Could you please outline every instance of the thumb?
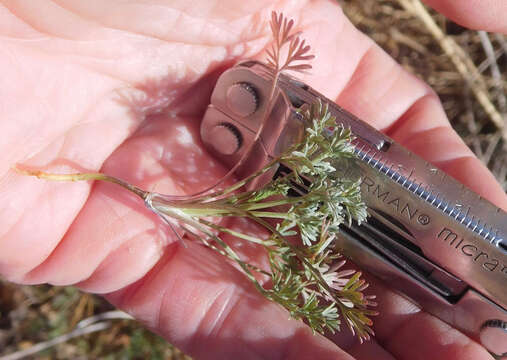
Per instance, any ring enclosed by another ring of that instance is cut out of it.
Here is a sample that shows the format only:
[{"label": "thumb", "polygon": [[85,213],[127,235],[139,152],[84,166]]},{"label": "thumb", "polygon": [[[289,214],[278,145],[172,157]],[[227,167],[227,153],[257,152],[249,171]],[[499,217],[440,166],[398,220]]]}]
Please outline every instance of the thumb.
[{"label": "thumb", "polygon": [[452,20],[461,25],[472,29],[481,30],[485,30],[491,32],[507,33],[507,1],[503,0],[468,0],[464,1],[448,0],[424,0],[425,3]]}]

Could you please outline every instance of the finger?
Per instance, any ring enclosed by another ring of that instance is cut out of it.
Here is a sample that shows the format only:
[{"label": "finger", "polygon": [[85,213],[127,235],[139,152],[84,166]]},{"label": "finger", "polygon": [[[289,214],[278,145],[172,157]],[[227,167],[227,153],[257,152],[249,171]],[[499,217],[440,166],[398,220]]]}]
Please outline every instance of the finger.
[{"label": "finger", "polygon": [[423,0],[427,4],[459,24],[473,29],[507,33],[507,18],[503,15],[507,14],[507,3],[502,0],[472,0],[464,1],[442,0]]},{"label": "finger", "polygon": [[492,360],[490,354],[479,344],[434,316],[422,311],[410,301],[388,289],[382,282],[370,278],[369,280],[377,295],[379,315],[375,318],[375,325],[376,339],[381,345],[398,359],[403,360],[413,360],[416,353],[420,359],[449,360]]},{"label": "finger", "polygon": [[359,360],[367,360],[371,359],[380,360],[392,360],[397,359],[381,345],[380,345],[376,339],[373,339],[362,344],[356,341],[352,346],[347,349],[347,352],[354,357]]},{"label": "finger", "polygon": [[301,322],[289,319],[287,312],[277,305],[266,300],[233,267],[200,246],[191,242],[185,247],[177,245],[168,250],[159,263],[139,282],[108,296],[109,301],[121,308],[125,309],[154,331],[170,341],[187,353],[199,359],[222,359],[226,358],[257,359],[325,359],[352,360],[352,358],[325,338],[315,335]]},{"label": "finger", "polygon": [[[357,116],[367,121],[375,127],[384,131],[401,144],[448,173],[456,179],[498,206],[507,209],[507,199],[503,190],[490,172],[478,160],[451,127],[436,94],[420,81],[407,73],[376,45],[372,45],[369,51],[365,53],[346,87],[337,98],[337,102]],[[475,178],[468,175],[472,173],[477,174]]]},{"label": "finger", "polygon": [[328,97],[335,99],[338,104],[378,129],[382,130],[406,147],[433,163],[482,196],[502,208],[507,209],[507,198],[502,188],[487,169],[473,154],[451,127],[438,98],[428,85],[407,72],[369,38],[359,32],[343,15],[338,6],[332,3],[322,4],[315,2],[311,6],[324,6],[323,15],[318,22],[309,10],[301,20],[301,25],[305,30],[304,35],[318,56],[313,63],[312,74],[305,77],[307,82]]},{"label": "finger", "polygon": [[441,111],[441,104],[435,96],[431,95],[419,100],[410,107],[386,133],[391,136],[413,152],[420,155],[427,160],[500,208],[507,210],[507,198],[503,190],[489,170],[469,149],[451,127],[442,111],[442,117],[437,117]]},{"label": "finger", "polygon": [[[462,359],[473,360],[492,360],[491,355],[478,343],[459,331],[453,328],[438,318],[426,312],[405,297],[390,289],[387,284],[375,277],[375,274],[363,274],[363,277],[370,285],[364,293],[375,294],[378,305],[376,309],[379,314],[373,318],[373,328],[375,332],[375,338],[365,344],[361,344],[354,338],[350,337],[343,333],[338,334],[331,339],[349,353],[357,358],[369,359],[373,353],[375,359],[392,357],[401,360],[425,359],[429,358],[437,360],[458,360]],[[349,267],[358,268],[353,264],[349,263]]]}]

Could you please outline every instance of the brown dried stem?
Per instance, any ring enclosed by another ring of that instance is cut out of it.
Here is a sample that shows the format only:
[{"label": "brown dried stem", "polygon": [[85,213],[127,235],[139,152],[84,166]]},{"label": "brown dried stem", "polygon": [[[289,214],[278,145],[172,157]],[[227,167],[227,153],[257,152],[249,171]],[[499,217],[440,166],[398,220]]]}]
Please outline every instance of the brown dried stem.
[{"label": "brown dried stem", "polygon": [[54,181],[62,181],[67,182],[74,181],[104,181],[116,184],[128,190],[137,195],[145,201],[149,193],[137,187],[117,178],[100,173],[84,173],[62,174],[49,173],[38,170],[23,169],[17,166],[16,165],[13,169],[21,175],[34,176],[40,179],[44,179]]}]

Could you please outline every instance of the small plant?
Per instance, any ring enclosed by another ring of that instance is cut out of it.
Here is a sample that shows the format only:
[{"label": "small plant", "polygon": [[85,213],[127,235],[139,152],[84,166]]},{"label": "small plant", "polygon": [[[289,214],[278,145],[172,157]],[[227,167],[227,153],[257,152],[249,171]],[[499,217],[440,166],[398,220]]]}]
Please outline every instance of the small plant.
[{"label": "small plant", "polygon": [[[362,222],[367,216],[365,204],[361,200],[359,182],[344,178],[336,164],[339,159],[354,158],[351,131],[336,126],[336,119],[329,113],[327,104],[317,103],[301,113],[307,124],[305,137],[255,173],[223,190],[177,198],[143,190],[114,177],[99,173],[75,174],[50,174],[38,171],[18,170],[23,173],[45,179],[66,181],[99,180],[115,183],[137,195],[172,228],[182,229],[186,237],[193,239],[233,261],[262,295],[286,308],[293,317],[304,321],[315,331],[321,333],[340,331],[342,318],[353,333],[362,341],[373,335],[371,316],[376,315],[374,297],[362,294],[368,285],[357,271],[342,269],[345,263],[335,246],[335,237],[339,235],[339,225],[353,221]],[[268,52],[268,63],[273,73],[271,100],[281,71],[304,71],[312,67],[306,62],[314,57],[309,54],[310,47],[296,34],[292,33],[293,21],[273,12],[271,22],[274,40],[272,48]],[[263,270],[243,260],[229,245],[216,235],[217,231],[261,245],[265,250],[269,260],[269,271]],[[269,231],[270,236],[265,239],[241,233],[210,221],[210,217],[244,217],[261,225]],[[285,174],[273,179],[259,189],[248,191],[243,190],[246,184],[281,165],[291,170]],[[256,279],[258,274],[270,277],[269,285],[262,284]],[[298,234],[301,241],[288,240]],[[270,220],[277,221],[274,226]]]}]

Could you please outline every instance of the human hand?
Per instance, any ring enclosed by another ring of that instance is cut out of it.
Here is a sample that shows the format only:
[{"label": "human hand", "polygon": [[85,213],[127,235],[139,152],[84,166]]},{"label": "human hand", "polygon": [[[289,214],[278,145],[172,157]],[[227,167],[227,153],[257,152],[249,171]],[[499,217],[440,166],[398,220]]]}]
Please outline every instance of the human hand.
[{"label": "human hand", "polygon": [[[302,323],[292,320],[276,305],[265,301],[234,268],[203,248],[190,242],[183,248],[149,211],[125,192],[108,184],[52,183],[19,176],[10,169],[18,163],[54,172],[101,171],[124,179],[143,188],[170,194],[191,193],[214,183],[226,171],[203,150],[198,137],[199,122],[217,73],[237,60],[258,56],[270,40],[267,23],[271,10],[280,10],[296,20],[317,57],[312,63],[314,70],[304,80],[331,99],[380,129],[506,210],[506,196],[492,177],[451,129],[437,98],[427,86],[405,72],[367,38],[353,28],[334,3],[327,1],[280,3],[275,6],[269,0],[243,4],[203,1],[191,8],[184,2],[131,3],[121,6],[113,2],[58,1],[48,2],[3,1],[0,6],[1,63],[2,75],[0,166],[0,192],[3,206],[0,212],[0,274],[15,282],[30,283],[75,284],[85,290],[104,294],[108,299],[196,358],[248,358],[389,359],[393,358],[490,359],[489,355],[476,343],[375,281],[371,292],[378,295],[380,316],[375,319],[376,339],[360,346],[344,332],[330,340],[312,334]],[[262,263],[262,254],[255,248],[241,248],[243,255]]]}]

